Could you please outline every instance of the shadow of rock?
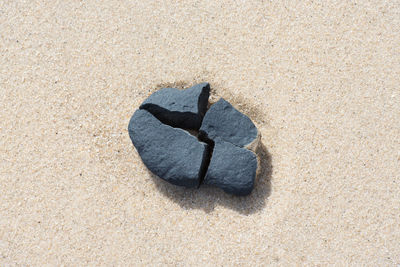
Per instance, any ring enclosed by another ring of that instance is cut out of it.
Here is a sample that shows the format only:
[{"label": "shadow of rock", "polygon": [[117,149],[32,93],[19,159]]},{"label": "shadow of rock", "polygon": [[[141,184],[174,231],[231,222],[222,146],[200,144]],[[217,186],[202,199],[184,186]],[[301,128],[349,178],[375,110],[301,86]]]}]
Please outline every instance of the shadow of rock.
[{"label": "shadow of rock", "polygon": [[159,191],[170,199],[179,204],[184,209],[201,209],[208,213],[212,212],[216,206],[221,205],[236,211],[244,215],[252,214],[263,209],[271,193],[272,165],[271,160],[271,156],[261,141],[255,153],[259,156],[260,169],[256,179],[254,189],[250,195],[243,197],[239,197],[230,195],[217,188],[203,185],[198,189],[190,189],[170,184],[166,182],[150,172],[150,175]]}]

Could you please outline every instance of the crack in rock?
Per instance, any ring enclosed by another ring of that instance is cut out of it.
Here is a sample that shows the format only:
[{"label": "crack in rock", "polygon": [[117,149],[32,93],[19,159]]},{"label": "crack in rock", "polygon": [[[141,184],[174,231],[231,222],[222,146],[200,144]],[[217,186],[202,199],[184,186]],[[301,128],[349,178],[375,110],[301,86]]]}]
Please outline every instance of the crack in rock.
[{"label": "crack in rock", "polygon": [[206,157],[205,156],[202,166],[200,175],[199,188],[202,183],[203,183],[205,178],[208,171],[209,166],[211,161],[214,149],[215,143],[212,139],[209,139],[207,135],[203,132],[199,132],[198,136],[198,140],[207,144],[208,146]]},{"label": "crack in rock", "polygon": [[133,114],[128,127],[130,137],[142,160],[149,170],[161,178],[173,184],[188,187],[198,187],[203,183],[221,188],[227,193],[242,196],[250,194],[253,188],[258,166],[258,158],[254,152],[260,139],[260,135],[254,123],[245,115],[236,109],[232,105],[222,98],[214,104],[207,110],[210,87],[209,83],[201,83],[182,91],[174,88],[164,88],[154,93],[146,99],[137,111]]}]

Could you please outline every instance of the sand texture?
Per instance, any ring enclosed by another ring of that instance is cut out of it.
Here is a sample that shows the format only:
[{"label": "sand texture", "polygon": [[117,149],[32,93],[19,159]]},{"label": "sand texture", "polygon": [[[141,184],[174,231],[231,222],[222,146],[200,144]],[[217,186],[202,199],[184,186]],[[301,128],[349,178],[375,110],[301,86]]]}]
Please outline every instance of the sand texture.
[{"label": "sand texture", "polygon": [[[4,0],[0,5],[0,266],[262,266],[271,265],[398,266],[400,262],[400,1],[152,1],[20,1]],[[146,97],[159,88],[166,86],[187,87],[202,81],[211,82],[213,103],[221,96],[252,119],[260,131],[262,144],[259,148],[261,168],[253,194],[245,198],[232,197],[215,188],[185,189],[168,184],[148,172],[131,142],[127,129],[130,117]]]}]

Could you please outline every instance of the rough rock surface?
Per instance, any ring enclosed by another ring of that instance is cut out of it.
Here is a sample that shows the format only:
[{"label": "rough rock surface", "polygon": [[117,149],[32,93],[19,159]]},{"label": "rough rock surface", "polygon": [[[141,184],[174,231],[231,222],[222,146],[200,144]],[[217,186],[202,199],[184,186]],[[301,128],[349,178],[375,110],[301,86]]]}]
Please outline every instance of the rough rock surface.
[{"label": "rough rock surface", "polygon": [[192,129],[197,130],[200,128],[203,117],[207,110],[208,99],[210,90],[210,87],[208,83],[201,83],[184,90],[180,90],[175,88],[164,88],[154,93],[144,101],[140,107],[140,109],[146,109],[162,122],[171,126],[186,129]]},{"label": "rough rock surface", "polygon": [[257,138],[258,132],[256,127],[248,117],[236,109],[228,102],[222,98],[212,105],[204,117],[200,130],[200,132],[203,132],[211,139],[218,137],[226,141],[241,147],[245,147],[253,143]]},{"label": "rough rock surface", "polygon": [[172,184],[189,187],[197,187],[200,181],[200,177],[205,167],[202,165],[207,155],[207,145],[201,142],[184,130],[171,127],[162,123],[148,111],[139,109],[133,114],[128,127],[130,137],[139,154],[147,168],[156,175]]},{"label": "rough rock surface", "polygon": [[227,142],[222,141],[220,138],[216,138],[214,148],[209,166],[204,180],[204,184],[212,185],[221,188],[227,193],[242,196],[250,194],[253,188],[257,169],[257,157],[253,152],[245,148],[239,147]]}]

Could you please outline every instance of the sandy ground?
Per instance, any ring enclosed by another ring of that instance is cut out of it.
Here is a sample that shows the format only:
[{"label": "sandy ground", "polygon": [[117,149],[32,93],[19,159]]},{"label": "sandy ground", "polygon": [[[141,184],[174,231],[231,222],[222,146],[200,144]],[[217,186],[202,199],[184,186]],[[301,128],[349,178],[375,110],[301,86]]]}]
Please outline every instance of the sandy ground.
[{"label": "sandy ground", "polygon": [[[128,266],[172,265],[185,266],[338,265],[396,266],[400,264],[400,1],[227,1],[0,1],[0,156],[0,265],[67,266],[123,265]],[[127,127],[131,114],[150,93],[164,85],[188,86],[202,81],[210,81],[215,95],[224,97],[250,116],[260,129],[264,146],[263,169],[253,193],[249,198],[235,198],[215,189],[186,190],[166,184],[150,174],[141,161],[128,136]]]}]

